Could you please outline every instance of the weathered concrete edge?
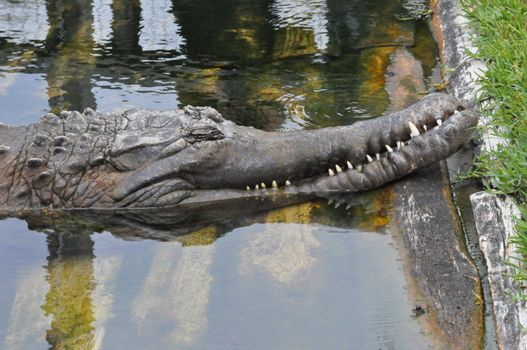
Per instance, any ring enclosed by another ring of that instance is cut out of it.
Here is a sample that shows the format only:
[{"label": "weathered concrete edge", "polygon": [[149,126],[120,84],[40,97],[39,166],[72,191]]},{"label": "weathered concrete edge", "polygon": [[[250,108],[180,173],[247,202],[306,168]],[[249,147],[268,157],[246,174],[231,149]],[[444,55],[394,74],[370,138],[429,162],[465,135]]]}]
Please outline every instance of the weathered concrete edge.
[{"label": "weathered concrete edge", "polygon": [[493,302],[494,311],[497,322],[497,337],[500,348],[505,349],[527,349],[527,335],[522,330],[522,325],[527,325],[527,312],[523,302],[513,300],[510,294],[516,294],[517,289],[511,276],[514,272],[514,268],[504,263],[505,259],[510,259],[514,254],[515,247],[510,242],[510,236],[514,233],[513,223],[510,219],[511,214],[516,216],[520,214],[516,205],[510,197],[501,197],[485,192],[478,192],[471,196],[474,215],[477,219],[475,223],[479,236],[480,247],[486,259],[488,276]]},{"label": "weathered concrete edge", "polygon": [[[512,198],[484,192],[479,192],[470,196],[481,249],[487,263],[489,285],[491,290],[493,308],[496,319],[497,342],[500,349],[527,349],[527,335],[522,330],[522,326],[527,326],[527,310],[524,303],[515,301],[510,295],[523,292],[515,286],[512,276],[512,268],[504,263],[508,260],[515,259],[515,248],[510,242],[510,238],[514,233],[514,217],[519,216],[519,209]],[[479,76],[487,69],[484,63],[468,56],[467,51],[476,53],[477,49],[470,40],[474,33],[468,25],[468,19],[464,17],[458,0],[431,0],[430,4],[434,12],[433,19],[433,29],[439,44],[443,63],[446,67],[454,69],[448,78],[449,82],[449,91],[472,107],[479,109],[478,98],[480,87],[477,81]],[[481,147],[482,151],[495,149],[496,145],[505,142],[490,132],[483,132],[481,136]],[[483,117],[479,123],[485,123],[487,119]]]}]

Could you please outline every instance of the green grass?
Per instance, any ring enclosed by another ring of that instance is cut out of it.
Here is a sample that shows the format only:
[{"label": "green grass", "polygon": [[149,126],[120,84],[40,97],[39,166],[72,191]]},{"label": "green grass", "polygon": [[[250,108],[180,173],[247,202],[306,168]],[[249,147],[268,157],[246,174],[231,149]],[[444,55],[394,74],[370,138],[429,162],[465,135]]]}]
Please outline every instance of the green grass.
[{"label": "green grass", "polygon": [[473,40],[479,51],[472,55],[486,63],[488,71],[482,74],[480,81],[482,89],[481,101],[485,114],[489,116],[489,123],[483,128],[488,128],[507,141],[508,145],[499,147],[496,151],[482,153],[476,161],[476,170],[471,174],[484,179],[493,178],[492,187],[488,182],[483,181],[490,190],[514,196],[518,200],[522,214],[516,221],[516,235],[513,240],[523,257],[520,261],[508,262],[517,267],[516,280],[527,281],[527,125],[527,0],[462,0],[463,7],[478,36]]}]

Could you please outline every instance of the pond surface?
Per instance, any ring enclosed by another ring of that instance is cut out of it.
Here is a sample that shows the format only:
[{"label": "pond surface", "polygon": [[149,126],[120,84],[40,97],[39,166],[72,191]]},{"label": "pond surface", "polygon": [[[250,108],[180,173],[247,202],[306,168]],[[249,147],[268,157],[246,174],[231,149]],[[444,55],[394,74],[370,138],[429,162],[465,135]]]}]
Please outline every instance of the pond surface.
[{"label": "pond surface", "polygon": [[[10,269],[1,269],[2,291],[0,304],[3,349],[108,349],[317,349],[328,348],[387,349],[426,348],[428,342],[421,332],[418,321],[412,318],[411,305],[406,294],[404,278],[391,235],[354,228],[337,228],[320,224],[291,223],[274,222],[238,227],[225,236],[207,244],[145,240],[125,241],[109,234],[49,233],[28,232],[24,222],[12,218],[2,222],[2,243],[0,263]],[[315,210],[311,203],[294,207],[293,216]]]},{"label": "pond surface", "polygon": [[[435,344],[425,334],[418,318],[414,318],[401,261],[390,230],[390,189],[365,194],[359,200],[339,202],[313,201],[246,215],[242,221],[234,211],[219,216],[201,216],[198,223],[183,220],[166,222],[167,217],[180,217],[179,213],[136,217],[46,217],[0,220],[0,347],[7,349],[322,349],[424,349]],[[0,0],[0,123],[22,125],[37,121],[45,112],[91,107],[105,112],[132,108],[169,109],[188,105],[210,105],[235,122],[267,130],[289,130],[349,124],[361,119],[376,117],[389,110],[392,102],[385,86],[385,74],[396,51],[403,50],[420,62],[427,83],[437,66],[436,47],[420,15],[427,10],[428,1],[390,0],[73,0]]]}]

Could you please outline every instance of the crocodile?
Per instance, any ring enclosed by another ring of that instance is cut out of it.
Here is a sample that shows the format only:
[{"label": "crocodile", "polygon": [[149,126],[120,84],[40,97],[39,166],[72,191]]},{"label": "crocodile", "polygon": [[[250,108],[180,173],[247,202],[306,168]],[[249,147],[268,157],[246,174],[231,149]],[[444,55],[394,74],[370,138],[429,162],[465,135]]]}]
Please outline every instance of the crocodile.
[{"label": "crocodile", "polygon": [[36,123],[21,127],[0,126],[0,210],[92,208],[97,209],[159,208],[209,203],[244,198],[289,196],[293,195],[354,192],[374,189],[447,157],[455,152],[470,139],[472,131],[478,120],[477,114],[451,95],[435,92],[404,110],[345,126],[295,131],[264,131],[227,121],[214,108],[186,106],[182,109],[163,111],[136,109],[118,113],[100,113],[88,108],[82,112],[64,111],[57,115],[48,112]]}]

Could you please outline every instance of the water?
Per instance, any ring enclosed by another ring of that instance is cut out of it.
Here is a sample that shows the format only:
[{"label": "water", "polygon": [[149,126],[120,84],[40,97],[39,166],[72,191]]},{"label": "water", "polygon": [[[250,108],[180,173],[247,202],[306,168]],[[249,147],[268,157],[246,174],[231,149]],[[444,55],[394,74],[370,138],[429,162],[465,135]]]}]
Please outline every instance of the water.
[{"label": "water", "polygon": [[[346,348],[369,349],[423,349],[434,345],[412,311],[402,266],[388,226],[390,213],[389,189],[365,195],[336,209],[323,202],[294,203],[286,208],[242,213],[238,210],[211,213],[93,214],[34,217],[0,220],[0,345],[7,349],[169,349],[295,349]],[[290,130],[348,124],[381,115],[391,106],[384,84],[386,69],[395,51],[405,46],[422,64],[427,81],[437,66],[436,48],[424,23],[414,19],[427,8],[426,1],[356,0],[158,0],[68,0],[36,0],[16,1],[0,0],[0,122],[15,125],[31,124],[48,111],[91,108],[109,112],[131,108],[170,109],[190,104],[215,106],[229,120],[267,130]]]},{"label": "water", "polygon": [[[339,211],[340,221],[328,219],[335,210],[317,202],[308,202],[268,212],[253,222],[246,221],[225,234],[220,225],[213,224],[184,236],[172,236],[170,241],[141,240],[132,227],[122,226],[115,236],[107,232],[89,234],[94,230],[81,225],[74,233],[65,221],[54,225],[55,233],[46,228],[40,232],[30,231],[22,220],[8,219],[2,222],[1,265],[10,267],[0,270],[2,283],[0,328],[4,349],[72,348],[77,349],[161,348],[208,349],[271,349],[370,348],[395,349],[408,347],[425,348],[429,345],[411,311],[412,307],[405,290],[405,281],[393,240],[383,227],[373,226],[367,221],[371,215],[383,220],[382,213],[360,213],[367,205]],[[30,226],[40,225],[28,220]]]},{"label": "water", "polygon": [[134,107],[169,109],[189,104],[210,105],[218,109],[227,117],[240,123],[267,129],[287,129],[348,124],[359,118],[378,116],[388,107],[389,101],[382,85],[390,54],[399,46],[415,46],[421,23],[397,19],[410,17],[415,9],[407,4],[385,0],[369,1],[314,1],[296,0],[270,1],[215,0],[185,1],[122,0],[70,1],[68,7],[57,1],[2,1],[0,7],[0,113],[3,122],[18,126],[36,121],[46,111],[92,108],[107,111],[121,110]]}]

